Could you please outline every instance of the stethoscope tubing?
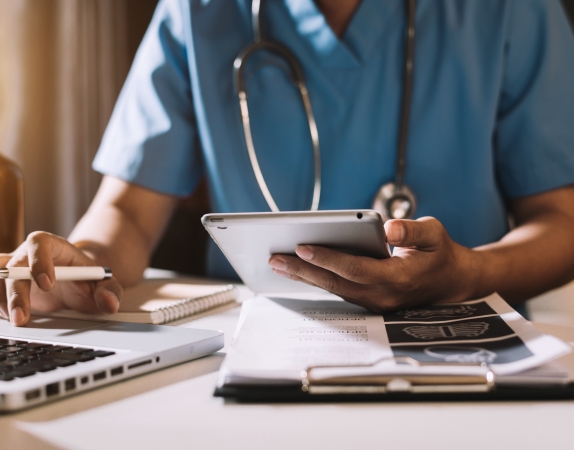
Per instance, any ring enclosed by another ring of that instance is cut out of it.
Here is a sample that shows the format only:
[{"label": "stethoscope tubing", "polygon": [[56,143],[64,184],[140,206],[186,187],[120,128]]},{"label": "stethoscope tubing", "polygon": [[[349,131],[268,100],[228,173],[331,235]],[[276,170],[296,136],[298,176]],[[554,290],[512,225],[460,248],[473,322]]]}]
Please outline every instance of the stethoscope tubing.
[{"label": "stethoscope tubing", "polygon": [[[319,135],[308,92],[304,79],[304,74],[295,56],[284,46],[271,41],[259,39],[243,50],[235,59],[233,71],[235,85],[238,93],[242,123],[248,153],[257,183],[271,211],[276,212],[280,211],[266,183],[257,158],[252,136],[248,103],[248,97],[246,89],[244,72],[247,62],[252,55],[262,50],[266,50],[278,54],[288,62],[291,69],[292,80],[300,94],[307,118],[313,148],[314,170],[314,179],[312,203],[310,210],[314,211],[318,210],[321,190],[321,163],[320,156]],[[253,19],[253,23],[259,23],[258,19]]]},{"label": "stethoscope tubing", "polygon": [[[321,191],[321,163],[318,131],[302,69],[293,53],[284,45],[265,39],[260,15],[263,0],[253,0],[251,15],[253,34],[253,42],[240,52],[234,62],[233,75],[239,101],[241,117],[247,150],[257,183],[271,211],[280,212],[266,183],[257,158],[252,136],[247,93],[244,74],[246,63],[252,55],[261,50],[273,52],[286,60],[291,70],[291,79],[299,91],[307,118],[313,147],[314,169],[314,184],[311,211],[318,210]],[[416,23],[416,0],[405,0],[407,21],[405,43],[405,63],[403,73],[403,85],[394,182],[387,183],[378,190],[373,200],[373,208],[379,210],[384,220],[395,218],[412,218],[416,209],[416,198],[411,190],[404,184],[413,88]],[[395,204],[399,204],[399,209],[395,210]]]},{"label": "stethoscope tubing", "polygon": [[407,29],[406,31],[407,35],[405,41],[405,62],[403,78],[403,86],[401,112],[397,151],[397,157],[395,173],[395,192],[398,193],[402,189],[404,182],[404,177],[406,170],[406,157],[407,153],[413,85],[416,25],[415,11],[416,7],[415,0],[406,0]]}]

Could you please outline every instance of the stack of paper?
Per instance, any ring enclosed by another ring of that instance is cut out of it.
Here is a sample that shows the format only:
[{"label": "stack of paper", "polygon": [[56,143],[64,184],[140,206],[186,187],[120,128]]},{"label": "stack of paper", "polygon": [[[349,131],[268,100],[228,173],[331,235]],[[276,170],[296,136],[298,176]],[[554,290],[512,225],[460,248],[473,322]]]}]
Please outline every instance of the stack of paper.
[{"label": "stack of paper", "polygon": [[[373,377],[405,373],[431,373],[444,376],[454,376],[479,374],[486,367],[493,372],[499,384],[543,383],[567,383],[570,379],[568,372],[560,365],[543,365],[569,352],[571,348],[557,338],[542,334],[496,294],[485,299],[457,304],[432,305],[385,315],[376,315],[350,303],[334,300],[303,300],[257,297],[245,302],[233,344],[223,364],[220,374],[219,386],[249,384],[269,385],[300,382],[309,369],[313,368],[315,378]],[[414,360],[417,364],[403,364]]]}]

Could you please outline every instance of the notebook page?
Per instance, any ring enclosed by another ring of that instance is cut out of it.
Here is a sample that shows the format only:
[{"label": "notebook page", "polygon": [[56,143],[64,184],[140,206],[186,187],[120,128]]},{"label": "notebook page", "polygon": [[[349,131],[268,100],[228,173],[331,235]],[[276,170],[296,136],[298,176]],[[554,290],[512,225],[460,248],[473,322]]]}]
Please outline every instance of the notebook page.
[{"label": "notebook page", "polygon": [[191,281],[188,282],[184,280],[179,279],[177,280],[144,280],[136,286],[126,289],[124,293],[120,307],[120,312],[151,312],[159,308],[165,307],[175,302],[188,298],[195,298],[207,296],[222,290],[228,286],[227,284],[209,285],[198,284]]}]

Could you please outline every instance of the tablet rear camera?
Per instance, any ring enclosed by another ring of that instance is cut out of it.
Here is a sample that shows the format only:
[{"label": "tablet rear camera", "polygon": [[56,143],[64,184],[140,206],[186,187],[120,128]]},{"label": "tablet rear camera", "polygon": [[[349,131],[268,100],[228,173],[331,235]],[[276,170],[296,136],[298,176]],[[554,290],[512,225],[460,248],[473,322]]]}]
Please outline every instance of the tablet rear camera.
[{"label": "tablet rear camera", "polygon": [[362,219],[363,215],[360,211],[358,214],[357,212],[357,217],[358,219]]}]

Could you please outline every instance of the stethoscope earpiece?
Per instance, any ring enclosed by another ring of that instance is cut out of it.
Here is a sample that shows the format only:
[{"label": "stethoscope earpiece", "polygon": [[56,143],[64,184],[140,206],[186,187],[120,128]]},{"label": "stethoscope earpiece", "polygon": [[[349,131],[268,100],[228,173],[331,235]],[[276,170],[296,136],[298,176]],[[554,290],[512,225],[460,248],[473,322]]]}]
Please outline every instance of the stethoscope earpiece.
[{"label": "stethoscope earpiece", "polygon": [[413,192],[407,186],[397,187],[395,183],[391,182],[381,187],[377,192],[373,200],[373,209],[381,215],[383,221],[394,219],[412,219],[416,211],[417,203]]}]

